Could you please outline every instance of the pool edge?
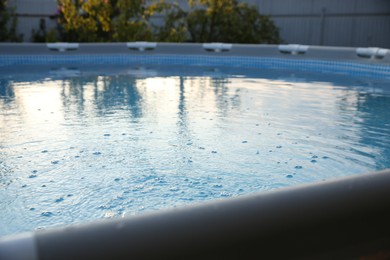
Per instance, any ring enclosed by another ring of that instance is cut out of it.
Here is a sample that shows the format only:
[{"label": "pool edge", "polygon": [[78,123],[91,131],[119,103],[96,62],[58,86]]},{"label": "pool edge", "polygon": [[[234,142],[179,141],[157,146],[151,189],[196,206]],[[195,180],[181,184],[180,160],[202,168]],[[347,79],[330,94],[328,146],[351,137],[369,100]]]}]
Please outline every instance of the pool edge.
[{"label": "pool edge", "polygon": [[[390,225],[387,221],[390,217],[390,169],[387,170],[280,189],[272,191],[213,201],[171,210],[163,210],[142,215],[94,222],[58,228],[36,231],[34,235],[40,260],[47,259],[128,259],[134,258],[151,259],[231,259],[286,258],[290,259],[299,258],[317,259],[352,258],[382,254],[390,254]],[[0,247],[8,239],[15,239],[11,236],[0,241]]]},{"label": "pool edge", "polygon": [[[229,44],[230,48],[226,49],[219,49],[222,44],[216,45],[215,49],[207,49],[204,44],[188,43],[154,43],[152,48],[133,48],[131,43],[61,43],[55,48],[49,48],[49,44],[35,43],[0,43],[0,66],[31,64],[117,64],[133,64],[137,63],[146,64],[163,64],[196,65],[214,64],[221,63],[226,66],[266,67],[286,69],[290,68],[313,71],[321,71],[335,73],[348,73],[378,76],[390,78],[390,50],[384,49],[372,48],[327,47],[317,46],[283,45]],[[142,43],[136,42],[136,46]]]}]

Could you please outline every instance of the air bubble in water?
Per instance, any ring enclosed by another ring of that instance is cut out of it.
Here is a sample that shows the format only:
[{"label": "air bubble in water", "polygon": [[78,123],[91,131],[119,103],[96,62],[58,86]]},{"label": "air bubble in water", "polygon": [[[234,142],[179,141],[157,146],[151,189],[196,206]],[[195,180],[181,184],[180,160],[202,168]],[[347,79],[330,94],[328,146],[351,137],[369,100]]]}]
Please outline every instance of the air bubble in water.
[{"label": "air bubble in water", "polygon": [[41,216],[48,217],[50,217],[54,215],[52,212],[48,211],[45,211],[41,213]]},{"label": "air bubble in water", "polygon": [[63,200],[65,199],[62,197],[59,198],[54,201],[57,203],[64,201]]}]

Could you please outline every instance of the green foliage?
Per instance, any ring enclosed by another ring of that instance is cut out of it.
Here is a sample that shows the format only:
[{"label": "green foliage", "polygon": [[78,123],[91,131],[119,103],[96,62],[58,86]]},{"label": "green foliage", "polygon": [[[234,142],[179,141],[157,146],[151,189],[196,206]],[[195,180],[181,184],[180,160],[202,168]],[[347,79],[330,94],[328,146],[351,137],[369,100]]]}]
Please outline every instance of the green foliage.
[{"label": "green foliage", "polygon": [[42,17],[39,22],[39,29],[37,30],[32,29],[31,41],[34,42],[54,42],[58,41],[58,37],[57,30],[54,28],[53,28],[48,31],[47,31],[45,18],[44,20]]},{"label": "green foliage", "polygon": [[63,37],[65,41],[91,42],[108,41],[121,41],[152,40],[153,36],[151,29],[148,22],[150,14],[145,6],[145,0],[58,0],[60,13],[59,20],[59,24],[62,25]]},{"label": "green foliage", "polygon": [[48,42],[58,42],[59,39],[57,30],[54,28],[50,29],[46,34],[45,37],[45,41]]},{"label": "green foliage", "polygon": [[153,39],[153,35],[150,27],[148,21],[150,17],[151,13],[145,7],[145,0],[117,0],[115,7],[117,15],[113,18],[112,23],[113,35],[112,39],[115,41],[138,41],[140,40],[149,41]]},{"label": "green foliage", "polygon": [[277,28],[271,20],[266,16],[260,14],[254,6],[249,6],[245,3],[239,3],[234,0],[198,0],[196,1],[190,1],[191,6],[195,7],[194,11],[190,12],[187,19],[190,34],[193,41],[198,42],[220,42],[243,43],[277,43],[280,41]]},{"label": "green foliage", "polygon": [[[146,0],[58,0],[60,13],[59,17],[60,31],[62,35],[62,40],[67,41],[87,42],[94,41],[155,41],[182,42],[186,41],[195,42],[221,42],[244,43],[276,43],[280,41],[277,28],[269,17],[260,14],[256,8],[234,0],[189,0],[189,11],[184,11],[177,2],[162,0],[150,0],[147,5]],[[160,14],[164,19],[162,25],[151,22],[156,14]]]},{"label": "green foliage", "polygon": [[111,26],[111,17],[112,9],[108,0],[104,1],[98,0],[90,0],[86,1],[82,0],[58,0],[60,13],[59,22],[64,28],[64,40],[68,41],[89,42],[94,42],[105,41],[109,39]]},{"label": "green foliage", "polygon": [[164,21],[163,25],[155,26],[155,33],[157,41],[164,42],[180,42],[187,41],[188,37],[188,29],[186,17],[187,17],[187,13],[183,11],[177,3],[165,3],[163,0],[150,6],[151,11],[154,13],[161,13],[164,17]]},{"label": "green foliage", "polygon": [[33,28],[32,33],[31,40],[34,42],[45,42],[46,40],[46,33],[47,35],[46,28],[46,23],[44,19],[42,17],[39,22],[39,28],[38,30],[34,30]]},{"label": "green foliage", "polygon": [[0,0],[0,41],[4,41],[17,42],[22,41],[23,36],[16,33],[17,20],[16,16],[14,14],[14,9],[12,8],[8,8],[7,5],[7,0]]}]

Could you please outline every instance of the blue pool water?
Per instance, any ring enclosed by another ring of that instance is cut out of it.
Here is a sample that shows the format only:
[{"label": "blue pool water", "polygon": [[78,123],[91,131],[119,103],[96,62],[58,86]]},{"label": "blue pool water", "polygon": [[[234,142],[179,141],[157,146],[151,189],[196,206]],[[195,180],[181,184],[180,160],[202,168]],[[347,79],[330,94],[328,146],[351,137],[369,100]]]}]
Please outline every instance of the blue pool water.
[{"label": "blue pool water", "polygon": [[390,84],[388,79],[375,79],[342,75],[260,69],[124,65],[120,66],[27,66],[3,67],[0,72],[0,236],[28,230],[104,218],[116,217],[195,203],[200,201],[234,196],[373,171],[390,167]]}]

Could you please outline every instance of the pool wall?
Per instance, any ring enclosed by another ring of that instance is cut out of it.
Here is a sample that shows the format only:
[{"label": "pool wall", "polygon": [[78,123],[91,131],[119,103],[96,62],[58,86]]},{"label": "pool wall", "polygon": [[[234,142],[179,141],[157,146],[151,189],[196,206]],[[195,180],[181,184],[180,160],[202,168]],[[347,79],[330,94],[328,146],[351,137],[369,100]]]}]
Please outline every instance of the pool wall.
[{"label": "pool wall", "polygon": [[183,43],[179,44],[167,43],[134,42],[130,43],[62,43],[48,44],[26,43],[0,44],[0,66],[38,64],[59,64],[63,65],[88,64],[150,64],[157,65],[162,64],[202,66],[231,66],[288,69],[323,72],[328,73],[343,73],[355,75],[381,77],[390,77],[390,50],[377,48],[356,48],[308,46],[291,44],[287,45],[256,45],[215,43],[209,44],[197,44]]}]

